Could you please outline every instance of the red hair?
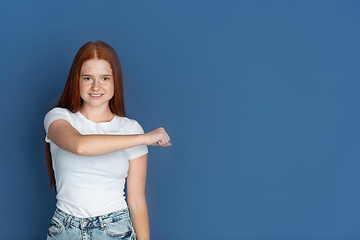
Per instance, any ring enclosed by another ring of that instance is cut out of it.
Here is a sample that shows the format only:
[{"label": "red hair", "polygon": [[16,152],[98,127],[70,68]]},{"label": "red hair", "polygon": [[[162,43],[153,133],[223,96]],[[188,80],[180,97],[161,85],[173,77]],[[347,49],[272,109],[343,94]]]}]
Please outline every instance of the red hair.
[{"label": "red hair", "polygon": [[[81,68],[84,62],[91,59],[99,59],[106,60],[112,67],[114,79],[114,96],[110,99],[109,104],[110,110],[116,115],[124,117],[126,116],[125,110],[123,88],[123,83],[121,66],[119,58],[113,48],[107,44],[101,41],[94,42],[89,42],[83,45],[78,51],[73,60],[67,80],[65,87],[58,103],[57,107],[65,108],[74,113],[80,110],[82,102],[80,95],[79,85],[80,73]],[[50,187],[54,186],[56,191],[55,178],[52,163],[50,148],[50,144],[46,142],[46,156],[47,170],[50,181]]]}]

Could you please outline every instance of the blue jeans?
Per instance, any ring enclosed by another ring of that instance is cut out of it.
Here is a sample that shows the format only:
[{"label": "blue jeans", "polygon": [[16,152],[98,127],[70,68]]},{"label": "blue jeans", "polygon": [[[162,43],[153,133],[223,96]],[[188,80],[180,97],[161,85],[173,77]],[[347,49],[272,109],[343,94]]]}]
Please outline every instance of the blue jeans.
[{"label": "blue jeans", "polygon": [[136,236],[131,221],[129,209],[127,208],[120,211],[101,216],[89,218],[79,218],[67,214],[58,209],[55,212],[48,231],[47,240],[86,240],[107,240],[107,239],[135,240]]}]

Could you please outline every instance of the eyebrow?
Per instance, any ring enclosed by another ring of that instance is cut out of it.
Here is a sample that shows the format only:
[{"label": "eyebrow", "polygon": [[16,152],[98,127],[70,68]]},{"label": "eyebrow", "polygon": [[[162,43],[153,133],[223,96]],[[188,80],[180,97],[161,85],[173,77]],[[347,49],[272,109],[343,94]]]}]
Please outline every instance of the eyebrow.
[{"label": "eyebrow", "polygon": [[[93,76],[90,74],[84,73],[86,74],[79,74],[82,76]],[[109,74],[105,74],[100,76],[110,76],[110,77],[114,75]]]}]

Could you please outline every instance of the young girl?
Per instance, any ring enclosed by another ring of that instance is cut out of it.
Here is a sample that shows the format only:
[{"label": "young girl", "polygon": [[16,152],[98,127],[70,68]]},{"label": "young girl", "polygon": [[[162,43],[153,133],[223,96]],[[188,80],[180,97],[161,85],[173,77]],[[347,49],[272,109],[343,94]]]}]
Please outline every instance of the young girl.
[{"label": "young girl", "polygon": [[[46,114],[44,121],[46,133],[46,146],[48,171],[51,184],[56,188],[57,207],[49,228],[47,239],[65,239],[69,240],[84,239],[149,239],[149,227],[147,206],[145,196],[145,186],[148,149],[146,145],[171,146],[170,138],[163,128],[159,128],[151,132],[145,134],[142,128],[136,121],[125,117],[122,76],[120,62],[114,50],[108,45],[100,41],[87,43],[80,48],[73,61],[65,87],[57,106]],[[124,192],[125,178],[127,178],[127,198],[125,202]]]}]

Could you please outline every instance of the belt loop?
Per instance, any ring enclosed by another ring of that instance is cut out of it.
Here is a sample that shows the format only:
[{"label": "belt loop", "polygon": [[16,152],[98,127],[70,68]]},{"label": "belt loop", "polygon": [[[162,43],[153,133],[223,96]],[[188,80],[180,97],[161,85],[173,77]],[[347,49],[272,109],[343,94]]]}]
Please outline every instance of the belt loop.
[{"label": "belt loop", "polygon": [[98,217],[100,223],[101,229],[102,231],[104,228],[103,220],[101,216]]},{"label": "belt loop", "polygon": [[72,217],[70,214],[67,220],[65,228],[66,227],[67,229],[70,225],[70,222],[72,218]]}]

